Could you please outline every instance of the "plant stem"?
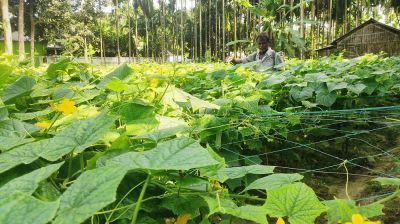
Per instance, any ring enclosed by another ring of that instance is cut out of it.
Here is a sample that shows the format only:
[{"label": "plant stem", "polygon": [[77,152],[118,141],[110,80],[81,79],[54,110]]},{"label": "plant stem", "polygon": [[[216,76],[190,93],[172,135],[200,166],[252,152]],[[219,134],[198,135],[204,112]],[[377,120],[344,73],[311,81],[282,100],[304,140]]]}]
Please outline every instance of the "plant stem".
[{"label": "plant stem", "polygon": [[137,202],[136,205],[132,219],[131,224],[136,224],[136,222],[138,215],[141,204],[145,193],[149,182],[150,182],[151,178],[151,176],[149,173],[144,183],[142,190],[140,194]]},{"label": "plant stem", "polygon": [[397,189],[394,193],[384,198],[373,203],[371,204],[382,204],[399,196],[400,196],[400,189]]}]

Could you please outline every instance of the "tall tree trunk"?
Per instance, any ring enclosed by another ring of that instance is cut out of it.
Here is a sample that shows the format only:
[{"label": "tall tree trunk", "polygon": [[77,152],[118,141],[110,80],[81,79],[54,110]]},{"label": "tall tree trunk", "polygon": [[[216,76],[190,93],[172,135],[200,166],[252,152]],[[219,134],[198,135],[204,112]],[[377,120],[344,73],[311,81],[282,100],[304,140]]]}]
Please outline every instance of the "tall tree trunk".
[{"label": "tall tree trunk", "polygon": [[233,14],[234,12],[233,18],[234,16],[234,38],[233,38],[235,42],[234,47],[234,54],[236,59],[237,55],[237,42],[236,44],[237,38],[237,6],[235,2],[233,2],[234,11]]},{"label": "tall tree trunk", "polygon": [[149,37],[148,24],[148,20],[146,16],[145,21],[145,27],[146,43],[146,57],[149,57]]},{"label": "tall tree trunk", "polygon": [[[103,47],[104,49],[103,42],[103,33],[102,20],[100,17],[99,22],[99,35],[100,41],[99,39],[100,45],[100,58],[101,62],[105,64],[105,61]],[[98,9],[100,13],[101,10],[101,0],[99,0],[98,5]]]},{"label": "tall tree trunk", "polygon": [[[304,24],[304,1],[302,0],[300,0],[300,34],[303,39],[305,39]],[[301,56],[301,59],[304,59],[304,51],[302,48],[300,52]]]},{"label": "tall tree trunk", "polygon": [[211,44],[212,46],[211,42],[212,38],[211,39],[212,34],[212,30],[211,19],[212,18],[211,15],[212,14],[211,11],[211,0],[208,0],[208,43],[209,47],[208,49],[210,56],[212,56],[211,49]]},{"label": "tall tree trunk", "polygon": [[200,60],[203,58],[202,43],[203,45],[202,40],[202,4],[201,0],[198,2],[200,2],[199,7],[199,56]]},{"label": "tall tree trunk", "polygon": [[118,63],[119,65],[121,61],[120,46],[120,38],[119,21],[119,11],[118,13],[119,4],[118,0],[116,0],[115,19],[116,17],[116,28],[117,44],[117,53]]},{"label": "tall tree trunk", "polygon": [[329,22],[328,35],[328,39],[327,37],[329,44],[332,40],[332,29],[333,23],[332,18],[332,14],[333,0],[329,0]]},{"label": "tall tree trunk", "polygon": [[225,61],[225,56],[226,58],[225,51],[225,0],[222,0],[222,51],[223,55],[222,56],[222,60]]},{"label": "tall tree trunk", "polygon": [[2,15],[3,23],[4,35],[4,39],[5,53],[8,54],[12,55],[13,54],[12,43],[12,34],[10,21],[9,12],[8,0],[2,0],[0,1],[1,5]]},{"label": "tall tree trunk", "polygon": [[[181,24],[180,28],[181,30],[181,44],[180,42],[181,46],[181,60],[184,61],[184,41],[183,36],[184,38],[183,32],[184,28],[183,30],[184,25],[183,20],[183,15],[184,9],[183,4],[183,0],[179,1],[181,2],[181,12],[180,16],[181,16],[180,20]],[[185,9],[186,11],[186,8]]]},{"label": "tall tree trunk", "polygon": [[25,58],[24,33],[24,0],[19,0],[19,5],[18,24],[18,31],[19,49],[19,60],[24,60]]},{"label": "tall tree trunk", "polygon": [[129,63],[131,63],[132,51],[132,37],[131,22],[130,9],[129,0],[127,2],[127,12],[128,28],[128,59]]},{"label": "tall tree trunk", "polygon": [[219,34],[218,30],[219,32],[218,25],[219,21],[218,4],[218,0],[216,0],[215,9],[215,31],[214,36],[215,34],[215,39],[214,56],[216,58],[218,58],[218,54],[219,50],[218,47],[219,47],[218,45],[220,37],[219,38]]},{"label": "tall tree trunk", "polygon": [[30,50],[31,64],[33,68],[35,65],[35,23],[33,11],[34,7],[34,0],[30,0],[30,14],[29,12],[30,18]]}]

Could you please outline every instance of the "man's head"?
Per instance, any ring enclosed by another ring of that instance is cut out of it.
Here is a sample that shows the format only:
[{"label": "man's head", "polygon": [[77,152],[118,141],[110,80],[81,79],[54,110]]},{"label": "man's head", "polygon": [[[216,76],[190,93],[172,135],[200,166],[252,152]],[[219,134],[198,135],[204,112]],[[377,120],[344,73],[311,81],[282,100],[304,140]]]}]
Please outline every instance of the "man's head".
[{"label": "man's head", "polygon": [[259,50],[262,54],[266,52],[268,50],[269,46],[269,37],[267,33],[265,32],[261,32],[263,33],[258,34],[256,38],[256,42]]}]

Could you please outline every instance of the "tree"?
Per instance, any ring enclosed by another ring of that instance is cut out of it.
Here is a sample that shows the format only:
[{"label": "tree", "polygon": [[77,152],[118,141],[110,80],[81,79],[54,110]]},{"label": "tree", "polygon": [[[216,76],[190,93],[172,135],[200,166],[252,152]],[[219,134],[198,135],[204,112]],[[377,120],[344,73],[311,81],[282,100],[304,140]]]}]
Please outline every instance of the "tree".
[{"label": "tree", "polygon": [[19,60],[21,60],[25,59],[24,34],[24,0],[19,0],[19,4],[18,23],[18,36],[19,56]]},{"label": "tree", "polygon": [[0,1],[1,5],[2,17],[3,22],[4,34],[4,39],[5,53],[8,54],[12,55],[13,54],[12,43],[12,34],[10,20],[9,13],[9,9],[8,0],[2,0]]}]

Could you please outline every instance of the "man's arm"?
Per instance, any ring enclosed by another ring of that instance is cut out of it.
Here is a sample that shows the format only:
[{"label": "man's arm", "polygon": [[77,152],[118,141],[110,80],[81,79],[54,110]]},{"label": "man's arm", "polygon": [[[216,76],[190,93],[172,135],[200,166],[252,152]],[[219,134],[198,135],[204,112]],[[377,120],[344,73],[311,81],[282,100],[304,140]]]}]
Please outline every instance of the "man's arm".
[{"label": "man's arm", "polygon": [[227,58],[227,62],[230,62],[234,64],[246,63],[250,62],[255,61],[257,52],[253,53],[248,56],[241,59],[235,58],[232,56]]}]

